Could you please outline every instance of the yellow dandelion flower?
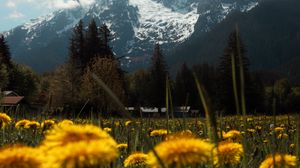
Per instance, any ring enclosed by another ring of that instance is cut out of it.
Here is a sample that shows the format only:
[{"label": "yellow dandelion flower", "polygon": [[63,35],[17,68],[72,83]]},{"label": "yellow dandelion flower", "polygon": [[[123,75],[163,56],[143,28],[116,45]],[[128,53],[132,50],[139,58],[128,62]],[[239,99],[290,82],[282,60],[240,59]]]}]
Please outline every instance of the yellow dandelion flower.
[{"label": "yellow dandelion flower", "polygon": [[125,159],[124,163],[124,167],[132,167],[137,166],[135,167],[142,166],[146,165],[146,163],[148,156],[147,154],[139,152],[135,152],[137,153],[134,153],[130,155]]},{"label": "yellow dandelion flower", "polygon": [[296,145],[293,143],[291,145],[290,143],[290,148],[293,148],[294,149]]},{"label": "yellow dandelion flower", "polygon": [[52,148],[54,149],[48,151],[46,157],[43,168],[76,168],[97,167],[101,167],[106,166],[118,157],[118,150],[115,144],[108,143],[107,141],[96,140],[88,142],[86,141],[71,143],[61,147]]},{"label": "yellow dandelion flower", "polygon": [[[162,161],[167,167],[173,165],[181,166],[185,166],[195,164],[199,164],[206,163],[211,160],[212,153],[214,145],[208,142],[206,142],[202,140],[191,137],[181,137],[181,138],[165,141],[162,142],[155,146],[155,150]],[[157,158],[154,154],[153,152],[150,152],[148,156],[147,164],[148,164],[152,167],[156,168],[160,167],[160,164]]]},{"label": "yellow dandelion flower", "polygon": [[226,139],[234,139],[242,137],[241,136],[241,132],[237,130],[232,130],[228,131],[228,132],[223,134],[223,138]]},{"label": "yellow dandelion flower", "polygon": [[126,121],[125,124],[125,126],[127,126],[131,125],[132,121]]},{"label": "yellow dandelion flower", "polygon": [[15,145],[15,146],[8,147],[0,150],[0,167],[3,168],[40,168],[42,163],[42,156],[39,152],[38,150],[28,147],[23,146],[19,146]]},{"label": "yellow dandelion flower", "polygon": [[111,128],[105,127],[103,130],[107,132],[111,132],[113,130]]},{"label": "yellow dandelion flower", "polygon": [[156,136],[163,136],[168,134],[168,130],[164,129],[157,129],[159,130],[154,130],[150,132],[150,136],[153,136],[151,137]]},{"label": "yellow dandelion flower", "polygon": [[120,143],[122,144],[118,144],[117,147],[119,150],[126,149],[128,148],[128,144],[124,143]]},{"label": "yellow dandelion flower", "polygon": [[248,129],[246,130],[250,133],[255,133],[257,131],[254,129]]},{"label": "yellow dandelion flower", "polygon": [[73,121],[66,119],[58,123],[59,126],[63,126],[72,125],[74,124]]},{"label": "yellow dandelion flower", "polygon": [[277,127],[273,130],[275,130],[275,132],[283,132],[284,130],[285,129],[281,127]]},{"label": "yellow dandelion flower", "polygon": [[53,129],[49,130],[47,133],[43,142],[43,146],[45,146],[48,148],[56,147],[59,146],[63,146],[69,143],[77,142],[81,141],[85,141],[102,140],[109,141],[113,144],[116,142],[111,138],[109,134],[101,129],[101,128],[91,125],[66,125],[64,126],[54,126]]},{"label": "yellow dandelion flower", "polygon": [[180,132],[169,134],[165,137],[165,140],[172,140],[177,139],[190,137],[191,138],[195,138],[196,136],[190,131],[185,130]]},{"label": "yellow dandelion flower", "polygon": [[4,113],[0,113],[0,126],[2,129],[6,127],[5,126],[11,122],[11,119],[9,115],[8,117],[8,115]]},{"label": "yellow dandelion flower", "polygon": [[24,127],[24,128],[31,129],[35,129],[40,128],[40,123],[36,121],[31,121],[27,123],[26,124]]},{"label": "yellow dandelion flower", "polygon": [[241,144],[237,143],[230,142],[224,141],[225,142],[220,142],[217,149],[214,163],[219,167],[219,166],[224,165],[231,165],[238,164],[240,161],[243,154],[243,148]]},{"label": "yellow dandelion flower", "polygon": [[17,129],[24,128],[26,124],[27,124],[31,121],[30,120],[24,119],[19,121],[15,124],[15,126]]},{"label": "yellow dandelion flower", "polygon": [[48,119],[50,120],[44,120],[46,121],[42,122],[41,127],[45,129],[46,129],[50,128],[54,126],[55,122],[56,121],[52,120]]},{"label": "yellow dandelion flower", "polygon": [[284,133],[280,133],[277,137],[277,139],[284,139],[288,138],[288,134]]},{"label": "yellow dandelion flower", "polygon": [[274,155],[276,156],[271,155],[267,156],[267,157],[261,164],[259,168],[274,168],[275,166],[277,167],[292,168],[296,168],[297,159],[296,156],[285,154],[278,154],[278,153]]}]

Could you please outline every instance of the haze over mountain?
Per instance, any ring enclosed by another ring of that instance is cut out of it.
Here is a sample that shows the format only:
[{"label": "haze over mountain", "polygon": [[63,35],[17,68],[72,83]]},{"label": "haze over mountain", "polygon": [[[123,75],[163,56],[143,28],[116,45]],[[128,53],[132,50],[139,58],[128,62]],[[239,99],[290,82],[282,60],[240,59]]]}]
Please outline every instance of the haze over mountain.
[{"label": "haze over mountain", "polygon": [[29,65],[37,72],[43,72],[50,71],[59,65],[63,64],[68,56],[68,47],[73,27],[82,19],[86,25],[94,18],[98,25],[107,24],[115,38],[111,44],[118,57],[125,56],[122,60],[123,68],[130,70],[147,66],[149,62],[155,42],[159,42],[163,48],[172,70],[176,70],[184,61],[190,65],[202,62],[217,63],[226,45],[229,33],[234,29],[235,23],[239,25],[241,35],[247,49],[247,54],[250,59],[252,69],[263,69],[283,71],[287,74],[294,74],[295,68],[294,64],[299,64],[300,49],[298,49],[300,45],[300,1],[294,0],[268,0],[261,2],[253,0],[162,0],[98,0],[90,6],[79,6],[75,8],[59,10],[48,15],[33,19],[29,22],[4,33],[10,45],[13,58],[17,62]]}]

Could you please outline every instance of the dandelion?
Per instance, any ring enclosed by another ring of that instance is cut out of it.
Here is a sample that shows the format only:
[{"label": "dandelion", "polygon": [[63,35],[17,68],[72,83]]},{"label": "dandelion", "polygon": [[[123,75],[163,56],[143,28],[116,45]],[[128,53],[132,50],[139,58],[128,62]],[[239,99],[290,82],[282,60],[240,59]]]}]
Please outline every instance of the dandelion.
[{"label": "dandelion", "polygon": [[111,132],[113,130],[111,128],[105,127],[103,130],[107,132]]},{"label": "dandelion", "polygon": [[128,148],[128,144],[124,143],[120,143],[122,144],[118,144],[117,147],[119,150],[126,149]]},{"label": "dandelion", "polygon": [[[181,138],[164,141],[155,146],[155,150],[157,154],[162,161],[167,167],[172,165],[183,166],[206,163],[211,160],[212,153],[214,145],[208,142],[206,142],[202,140],[191,137],[179,137]],[[148,153],[148,159],[147,164],[148,164],[152,167],[160,167],[160,163],[157,158],[153,152]]]},{"label": "dandelion", "polygon": [[156,136],[163,136],[168,134],[168,130],[164,129],[157,129],[159,130],[154,130],[150,132],[150,135],[151,137]]},{"label": "dandelion", "polygon": [[50,128],[54,126],[55,122],[54,120],[45,120],[41,125],[42,128],[46,129]]},{"label": "dandelion", "polygon": [[11,119],[9,115],[8,117],[8,115],[4,113],[0,113],[0,126],[2,129],[6,128],[4,127],[11,122]]},{"label": "dandelion", "polygon": [[272,168],[277,167],[292,168],[296,168],[297,159],[296,156],[285,154],[278,154],[278,153],[274,155],[276,156],[271,155],[267,156],[267,157],[261,164],[259,168]]},{"label": "dandelion", "polygon": [[15,124],[15,126],[17,129],[24,128],[26,124],[27,124],[31,121],[30,120],[24,119],[19,121]]},{"label": "dandelion", "polygon": [[236,130],[232,130],[228,131],[228,132],[223,134],[223,138],[226,139],[234,139],[242,137],[241,136],[241,132]]},{"label": "dandelion", "polygon": [[217,153],[215,159],[215,163],[218,167],[222,165],[232,165],[237,164],[239,163],[244,152],[243,149],[242,145],[238,143],[236,143],[224,141],[225,142],[221,142],[218,144]]},{"label": "dandelion", "polygon": [[257,131],[254,129],[248,129],[246,130],[250,133],[255,133]]},{"label": "dandelion", "polygon": [[124,167],[138,167],[146,165],[146,160],[147,162],[148,155],[140,152],[135,152],[137,153],[134,153],[130,155],[125,159],[124,163]]},{"label": "dandelion", "polygon": [[63,146],[69,143],[77,142],[82,141],[86,141],[101,140],[111,142],[109,143],[114,144],[115,142],[110,136],[107,132],[103,131],[101,128],[91,125],[66,125],[64,126],[56,126],[52,129],[46,134],[45,139],[43,143],[43,146],[47,146],[49,148],[60,146]]},{"label": "dandelion", "polygon": [[127,126],[131,125],[132,121],[126,121],[125,124],[125,126]]},{"label": "dandelion", "polygon": [[273,130],[275,130],[275,132],[283,132],[284,130],[285,129],[281,127],[277,127]]},{"label": "dandelion", "polygon": [[70,143],[62,147],[57,147],[52,149],[47,152],[47,158],[45,161],[44,168],[76,168],[97,167],[101,167],[106,166],[113,161],[118,157],[118,150],[116,147],[116,143],[112,144],[106,141],[96,140],[89,142],[85,141]]},{"label": "dandelion", "polygon": [[25,128],[31,129],[35,129],[40,128],[40,123],[36,121],[31,121],[27,123],[26,123],[24,127]]},{"label": "dandelion", "polygon": [[42,159],[41,156],[42,156],[39,152],[39,151],[33,148],[17,145],[9,147],[0,150],[0,167],[3,168],[40,168],[42,163]]},{"label": "dandelion", "polygon": [[63,126],[72,125],[74,124],[73,121],[66,119],[58,123],[59,126]]}]

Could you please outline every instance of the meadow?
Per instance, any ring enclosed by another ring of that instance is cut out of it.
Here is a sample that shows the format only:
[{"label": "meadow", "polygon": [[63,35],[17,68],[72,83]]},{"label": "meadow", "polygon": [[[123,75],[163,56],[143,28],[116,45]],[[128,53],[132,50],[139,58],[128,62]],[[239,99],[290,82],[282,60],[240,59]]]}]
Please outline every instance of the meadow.
[{"label": "meadow", "polygon": [[39,167],[84,168],[107,167],[179,167],[204,168],[208,167],[237,168],[241,167],[266,168],[280,167],[289,168],[300,167],[296,160],[299,160],[299,118],[295,115],[269,116],[230,116],[217,119],[216,129],[212,129],[210,123],[204,118],[176,118],[172,119],[164,118],[137,118],[129,120],[112,118],[107,119],[92,117],[88,119],[53,119],[29,118],[27,119],[9,116],[4,113],[0,113],[1,132],[0,141],[2,148],[0,152],[0,167],[30,168]]}]

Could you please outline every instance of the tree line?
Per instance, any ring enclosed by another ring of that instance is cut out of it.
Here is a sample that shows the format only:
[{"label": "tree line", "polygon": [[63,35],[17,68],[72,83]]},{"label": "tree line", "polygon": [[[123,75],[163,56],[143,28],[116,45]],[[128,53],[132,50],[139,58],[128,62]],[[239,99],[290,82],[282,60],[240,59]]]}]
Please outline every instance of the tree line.
[{"label": "tree line", "polygon": [[[113,35],[105,24],[98,26],[94,19],[85,27],[83,21],[80,21],[73,29],[72,35],[69,41],[69,49],[67,62],[52,72],[44,74],[39,77],[32,72],[28,67],[16,64],[11,61],[8,45],[2,35],[0,39],[0,59],[1,63],[0,72],[0,86],[1,90],[13,90],[27,97],[31,97],[30,102],[39,102],[45,105],[46,111],[54,115],[59,114],[72,116],[87,115],[91,112],[108,116],[117,114],[118,109],[111,99],[99,84],[94,80],[93,75],[98,76],[126,106],[135,107],[165,107],[167,94],[173,106],[190,106],[194,109],[198,109],[203,112],[195,81],[195,76],[201,82],[212,101],[213,110],[226,115],[241,113],[242,109],[242,99],[245,98],[246,109],[249,114],[260,113],[270,113],[276,106],[277,112],[288,112],[299,110],[296,105],[299,101],[300,93],[292,88],[288,80],[282,79],[275,81],[270,86],[266,86],[262,79],[260,74],[249,70],[250,63],[247,55],[246,48],[236,28],[228,37],[228,43],[221,57],[217,66],[206,64],[198,64],[191,67],[184,63],[173,78],[168,71],[168,66],[165,60],[163,51],[159,43],[154,44],[150,67],[146,69],[142,69],[131,73],[125,72],[121,69],[120,61],[110,44],[113,39]],[[241,95],[241,90],[245,91]]]}]

